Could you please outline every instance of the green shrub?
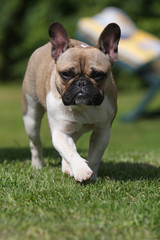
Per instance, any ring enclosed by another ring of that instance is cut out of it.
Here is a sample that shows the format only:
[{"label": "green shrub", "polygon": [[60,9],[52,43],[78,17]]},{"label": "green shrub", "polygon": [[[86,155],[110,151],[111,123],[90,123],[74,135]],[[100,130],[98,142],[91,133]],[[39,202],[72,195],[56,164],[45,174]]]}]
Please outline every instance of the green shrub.
[{"label": "green shrub", "polygon": [[53,21],[60,21],[68,30],[70,37],[75,37],[76,25],[79,18],[85,16],[91,16],[99,12],[104,8],[108,6],[114,6],[122,9],[129,14],[139,27],[160,37],[160,24],[158,24],[160,21],[159,17],[160,11],[160,4],[159,0],[153,0],[151,4],[145,0],[117,1],[119,0],[86,0],[85,3],[83,1],[71,0],[44,0],[34,0],[36,1],[28,0],[0,0],[0,7],[1,11],[0,18],[0,71],[0,81],[5,81],[9,80],[22,79],[24,74],[28,59],[32,52],[38,47],[45,43],[49,40],[48,33],[48,26]]}]

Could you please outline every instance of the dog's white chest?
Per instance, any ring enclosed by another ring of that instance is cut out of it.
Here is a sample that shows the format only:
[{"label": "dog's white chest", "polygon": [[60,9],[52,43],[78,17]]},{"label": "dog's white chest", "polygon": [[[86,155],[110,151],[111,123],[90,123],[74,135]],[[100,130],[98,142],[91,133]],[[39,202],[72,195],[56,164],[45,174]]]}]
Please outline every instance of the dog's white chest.
[{"label": "dog's white chest", "polygon": [[53,95],[51,91],[47,96],[47,113],[49,122],[51,129],[56,129],[63,132],[67,134],[71,134],[75,132],[80,131],[84,132],[92,129],[93,127],[94,126],[109,122],[111,122],[113,117],[114,112],[112,107],[106,96],[103,102],[100,106],[88,106],[84,105],[72,106],[65,106],[62,101],[61,99],[56,99]]}]

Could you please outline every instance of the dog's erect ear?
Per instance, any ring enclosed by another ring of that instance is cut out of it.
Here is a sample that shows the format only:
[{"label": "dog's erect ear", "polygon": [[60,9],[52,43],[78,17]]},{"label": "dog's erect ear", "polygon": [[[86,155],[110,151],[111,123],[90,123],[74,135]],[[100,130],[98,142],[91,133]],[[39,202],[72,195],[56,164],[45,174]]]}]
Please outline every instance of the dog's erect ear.
[{"label": "dog's erect ear", "polygon": [[120,27],[115,23],[110,23],[110,24],[106,26],[104,30],[102,32],[99,38],[97,47],[103,52],[106,54],[108,54],[111,62],[112,64],[117,60],[118,56],[118,44],[120,39],[121,33]]},{"label": "dog's erect ear", "polygon": [[56,61],[63,52],[68,48],[69,42],[69,38],[67,33],[63,26],[58,22],[52,22],[49,28],[49,33],[50,41],[52,45],[52,51],[51,53],[54,60]]}]

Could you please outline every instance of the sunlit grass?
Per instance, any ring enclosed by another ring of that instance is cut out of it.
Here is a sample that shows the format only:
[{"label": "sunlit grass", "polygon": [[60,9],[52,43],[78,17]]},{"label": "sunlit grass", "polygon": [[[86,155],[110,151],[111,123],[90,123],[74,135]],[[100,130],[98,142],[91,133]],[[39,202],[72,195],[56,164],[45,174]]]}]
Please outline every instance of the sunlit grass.
[{"label": "sunlit grass", "polygon": [[[52,146],[46,118],[43,121],[41,134],[44,147],[44,156],[46,160],[46,168],[38,171],[31,169],[30,164],[30,155],[28,139],[25,133],[22,119],[21,106],[21,86],[0,85],[0,107],[1,111],[0,118],[0,195],[0,239],[6,240],[29,239],[39,239],[46,240],[50,239],[63,240],[129,240],[136,239],[143,240],[160,239],[160,166],[160,118],[149,120],[143,119],[137,122],[131,123],[123,123],[119,120],[121,115],[126,111],[133,107],[141,97],[142,92],[131,92],[130,94],[120,93],[119,98],[119,113],[113,125],[110,143],[108,148],[103,157],[99,172],[99,176],[95,184],[79,184],[75,182],[73,178],[65,177],[61,172],[61,164],[59,155]],[[89,134],[87,134],[78,141],[78,150],[82,156],[87,157],[88,142]]]}]

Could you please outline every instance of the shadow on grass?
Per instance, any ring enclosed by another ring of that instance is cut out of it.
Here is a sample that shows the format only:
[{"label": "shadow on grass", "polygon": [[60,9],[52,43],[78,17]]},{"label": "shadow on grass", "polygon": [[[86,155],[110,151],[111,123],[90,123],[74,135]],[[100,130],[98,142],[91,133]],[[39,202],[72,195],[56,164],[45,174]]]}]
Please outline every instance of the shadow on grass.
[{"label": "shadow on grass", "polygon": [[[133,181],[143,179],[160,179],[160,167],[157,167],[153,165],[147,163],[143,163],[119,162],[113,162],[111,161],[106,163],[102,161],[100,165],[98,177],[99,176],[102,180],[107,178],[109,179],[118,181],[119,180],[127,181],[129,180]],[[0,149],[0,164],[3,164],[4,160],[10,163],[14,161],[18,161],[22,162],[31,159],[31,156],[29,148],[4,148]],[[44,157],[48,159],[48,162],[51,167],[58,167],[62,164],[61,163],[60,157],[57,151],[52,147],[43,149]],[[86,155],[86,151],[80,150],[80,154],[82,155]]]},{"label": "shadow on grass", "polygon": [[120,180],[127,181],[129,180],[134,181],[144,179],[160,179],[160,167],[157,167],[153,165],[147,163],[143,163],[119,162],[110,162],[106,163],[102,162],[101,163],[99,170],[99,177],[103,179],[107,179],[106,178],[113,180]]},{"label": "shadow on grass", "polygon": [[[6,162],[10,163],[14,161],[18,161],[22,162],[27,160],[31,160],[31,156],[30,149],[28,148],[18,148],[15,147],[11,148],[4,148],[0,149],[0,164],[3,164],[4,161],[8,161]],[[44,148],[43,150],[43,154],[44,158],[50,159],[49,160],[49,165],[53,166],[54,167],[59,167],[57,166],[61,165],[59,155],[57,151],[53,148]],[[55,160],[53,164],[52,162],[54,161],[50,161],[54,159]]]}]

